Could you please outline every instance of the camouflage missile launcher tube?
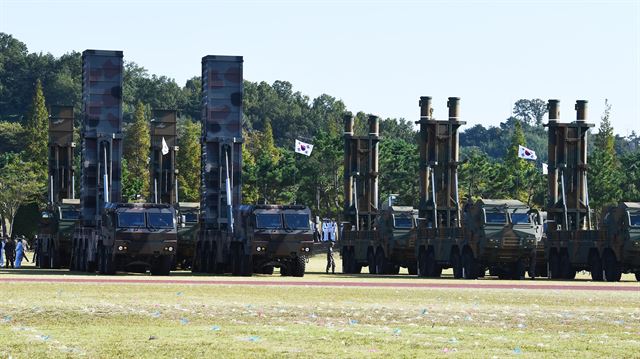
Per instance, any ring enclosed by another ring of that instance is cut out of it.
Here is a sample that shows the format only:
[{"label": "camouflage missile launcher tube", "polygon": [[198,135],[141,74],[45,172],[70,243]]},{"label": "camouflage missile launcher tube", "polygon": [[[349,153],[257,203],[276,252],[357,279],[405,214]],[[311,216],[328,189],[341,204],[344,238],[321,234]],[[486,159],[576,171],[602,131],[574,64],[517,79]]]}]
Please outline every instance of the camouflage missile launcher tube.
[{"label": "camouflage missile launcher tube", "polygon": [[440,277],[443,268],[453,268],[454,278],[463,278],[462,259],[463,232],[461,225],[461,217],[458,193],[458,177],[457,170],[459,162],[459,153],[458,130],[465,122],[459,120],[459,97],[450,97],[447,104],[449,111],[449,120],[437,120],[432,117],[431,97],[420,97],[420,122],[419,151],[420,157],[419,170],[420,190],[419,213],[416,244],[417,272],[420,277]]},{"label": "camouflage missile launcher tube", "polygon": [[82,163],[80,214],[81,224],[74,233],[70,269],[91,272],[97,270],[102,274],[113,274],[116,270],[145,271],[149,266],[153,274],[168,274],[174,257],[177,243],[175,210],[166,205],[154,204],[121,204],[122,113],[123,55],[121,51],[87,50],[83,52],[83,94]]},{"label": "camouflage missile launcher tube", "polygon": [[201,177],[202,182],[200,227],[193,260],[192,272],[214,273],[231,272],[233,268],[242,267],[238,272],[247,275],[251,275],[250,254],[250,244],[234,238],[234,210],[241,202],[242,140],[243,57],[239,56],[220,56],[210,55],[202,58],[202,88],[203,104],[201,145],[202,149]]}]

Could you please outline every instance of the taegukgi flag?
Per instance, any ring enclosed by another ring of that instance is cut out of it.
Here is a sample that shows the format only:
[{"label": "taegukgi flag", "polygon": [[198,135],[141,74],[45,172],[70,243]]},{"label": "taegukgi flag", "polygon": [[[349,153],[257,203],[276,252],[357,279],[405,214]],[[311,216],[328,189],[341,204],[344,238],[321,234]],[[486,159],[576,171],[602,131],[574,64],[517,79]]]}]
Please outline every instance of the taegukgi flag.
[{"label": "taegukgi flag", "polygon": [[521,158],[529,160],[536,160],[537,158],[536,152],[532,150],[525,147],[521,145],[519,145],[518,153],[518,157]]},{"label": "taegukgi flag", "polygon": [[300,141],[296,139],[295,142],[295,152],[298,153],[303,154],[307,156],[310,156],[314,146],[310,144]]},{"label": "taegukgi flag", "polygon": [[164,137],[162,137],[162,155],[165,155],[169,153],[169,148],[166,142]]}]

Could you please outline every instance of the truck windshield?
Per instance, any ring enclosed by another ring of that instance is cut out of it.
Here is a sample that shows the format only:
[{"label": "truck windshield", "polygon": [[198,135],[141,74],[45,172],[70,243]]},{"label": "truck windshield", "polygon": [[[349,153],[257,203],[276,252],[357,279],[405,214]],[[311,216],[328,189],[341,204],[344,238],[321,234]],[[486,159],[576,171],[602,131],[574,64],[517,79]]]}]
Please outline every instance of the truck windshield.
[{"label": "truck windshield", "polygon": [[640,213],[629,213],[630,225],[630,226],[635,227],[640,227]]},{"label": "truck windshield", "polygon": [[395,228],[404,229],[408,229],[413,228],[413,222],[411,217],[401,216],[394,216],[394,226]]},{"label": "truck windshield", "polygon": [[291,213],[284,213],[287,228],[292,229],[303,229],[307,230],[310,228],[309,221],[309,217],[307,214]]},{"label": "truck windshield", "polygon": [[65,210],[61,211],[61,219],[64,220],[75,220],[79,219],[79,211],[71,210]]},{"label": "truck windshield", "polygon": [[269,229],[282,228],[282,219],[280,214],[269,214],[264,213],[260,214],[256,214],[256,228]]},{"label": "truck windshield", "polygon": [[490,224],[502,224],[506,223],[506,216],[504,213],[500,212],[486,212],[486,216],[485,223]]},{"label": "truck windshield", "polygon": [[173,228],[173,217],[171,213],[147,213],[149,226],[155,228]]},{"label": "truck windshield", "polygon": [[143,212],[122,212],[118,214],[118,227],[140,227],[145,226],[145,217]]},{"label": "truck windshield", "polygon": [[185,218],[185,222],[190,223],[197,223],[198,221],[198,217],[196,213],[186,213],[184,214]]},{"label": "truck windshield", "polygon": [[512,224],[529,224],[530,222],[530,218],[528,214],[526,213],[512,213],[511,216],[511,220]]}]

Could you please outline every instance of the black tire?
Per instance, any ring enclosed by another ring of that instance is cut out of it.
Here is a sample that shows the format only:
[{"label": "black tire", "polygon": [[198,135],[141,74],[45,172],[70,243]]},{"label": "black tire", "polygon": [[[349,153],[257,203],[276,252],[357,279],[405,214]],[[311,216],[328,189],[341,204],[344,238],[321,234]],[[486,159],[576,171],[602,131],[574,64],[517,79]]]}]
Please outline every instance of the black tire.
[{"label": "black tire", "polygon": [[576,270],[572,267],[568,252],[563,252],[560,257],[560,270],[562,279],[566,279],[570,280],[575,278],[576,274]]},{"label": "black tire", "polygon": [[438,264],[436,263],[434,251],[432,250],[428,250],[426,256],[426,272],[428,277],[439,278],[441,275],[442,271],[442,267]]},{"label": "black tire", "polygon": [[290,263],[286,263],[286,264],[281,266],[280,268],[280,272],[281,276],[288,276],[289,274],[289,269]]},{"label": "black tire", "polygon": [[597,253],[592,253],[592,254],[589,259],[589,268],[591,275],[593,281],[603,281],[604,277],[603,270],[602,261],[600,257]]},{"label": "black tire", "polygon": [[[47,253],[40,253],[39,258],[40,268],[43,269],[49,269],[50,267],[50,262],[49,253],[47,250]],[[44,252],[40,250],[40,249],[38,250],[42,252]],[[47,246],[50,247],[50,244]]]},{"label": "black tire", "polygon": [[245,254],[244,248],[243,247],[239,247],[239,251],[240,263],[241,266],[240,271],[240,275],[243,276],[252,276],[253,274],[253,259],[251,255],[249,254]]},{"label": "black tire", "polygon": [[262,274],[271,275],[273,275],[274,270],[274,266],[264,266],[262,269]]},{"label": "black tire", "polygon": [[424,248],[421,248],[419,252],[417,262],[417,275],[420,277],[426,277],[430,274],[429,273],[427,269],[427,256],[426,252]]},{"label": "black tire", "polygon": [[417,275],[417,264],[414,264],[407,266],[408,274],[411,275]]},{"label": "black tire", "polygon": [[471,250],[465,250],[463,254],[462,260],[463,278],[466,279],[477,279],[477,269],[476,271],[477,264],[475,259]]},{"label": "black tire", "polygon": [[151,266],[151,274],[155,276],[160,275],[164,276],[169,275],[172,263],[172,256],[159,256],[154,262]]},{"label": "black tire", "polygon": [[201,259],[202,246],[200,242],[197,242],[196,245],[194,256],[192,263],[192,267],[191,269],[192,273],[198,273],[202,272],[201,265],[202,262]]},{"label": "black tire", "polygon": [[293,261],[293,271],[292,275],[295,277],[303,277],[305,273],[306,265],[306,261],[304,257],[298,256]]},{"label": "black tire", "polygon": [[461,257],[458,251],[454,249],[453,249],[450,256],[450,263],[453,270],[453,275],[455,279],[459,279],[462,278],[462,262]]},{"label": "black tire", "polygon": [[387,269],[388,265],[387,265],[385,256],[382,250],[378,249],[376,256],[375,265],[376,263],[376,274],[380,275],[385,274],[385,270]]},{"label": "black tire", "polygon": [[635,273],[635,277],[638,282],[640,282],[640,271],[636,272]]},{"label": "black tire", "polygon": [[342,270],[343,274],[350,274],[350,249],[351,248],[347,247],[342,249]]},{"label": "black tire", "polygon": [[555,251],[551,251],[549,255],[548,262],[548,278],[551,279],[561,279],[560,270],[560,258],[557,252]]},{"label": "black tire", "polygon": [[516,261],[516,262],[512,264],[511,273],[511,279],[516,280],[520,280],[524,279],[525,273],[525,269],[524,260],[521,258]]},{"label": "black tire", "polygon": [[376,274],[375,253],[374,255],[373,249],[369,249],[367,254],[368,268],[369,274]]},{"label": "black tire", "polygon": [[622,275],[619,261],[616,258],[614,254],[611,250],[606,250],[603,256],[603,267],[604,279],[608,282],[615,282],[620,281]]}]

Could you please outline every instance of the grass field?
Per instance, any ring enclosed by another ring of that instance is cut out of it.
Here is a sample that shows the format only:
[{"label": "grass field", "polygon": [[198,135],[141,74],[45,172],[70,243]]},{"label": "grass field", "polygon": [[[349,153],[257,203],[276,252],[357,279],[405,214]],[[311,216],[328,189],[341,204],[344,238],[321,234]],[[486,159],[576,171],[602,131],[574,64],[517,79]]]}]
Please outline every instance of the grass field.
[{"label": "grass field", "polygon": [[[38,276],[35,270],[27,268],[21,271],[0,271],[0,358],[113,357],[181,358],[238,357],[446,357],[591,357],[640,358],[640,286],[628,276],[620,286],[637,286],[638,292],[545,290],[294,287],[238,285],[133,284],[18,283],[2,282],[2,278],[63,276],[74,278],[65,271]],[[323,257],[312,258],[305,281],[354,281],[357,277],[323,275]],[[362,278],[361,281],[430,281],[406,277],[401,278]],[[251,281],[278,280],[296,280],[275,275],[254,277]],[[143,275],[117,275],[118,278],[149,278]],[[173,278],[192,278],[177,272]],[[462,282],[442,278],[446,282]],[[498,282],[490,279],[481,282]]]}]

